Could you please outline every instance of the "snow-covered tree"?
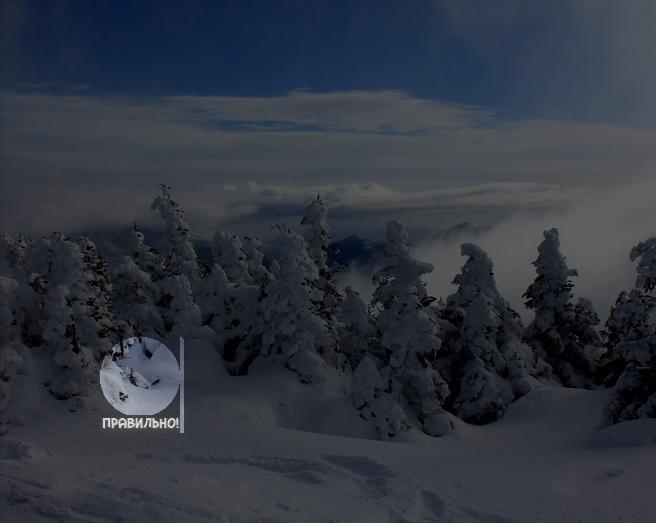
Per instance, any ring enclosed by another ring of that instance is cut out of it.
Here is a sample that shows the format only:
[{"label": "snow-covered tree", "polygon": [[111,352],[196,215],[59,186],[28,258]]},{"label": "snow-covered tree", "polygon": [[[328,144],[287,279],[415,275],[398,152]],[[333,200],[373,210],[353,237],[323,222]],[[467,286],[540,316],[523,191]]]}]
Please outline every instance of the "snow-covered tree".
[{"label": "snow-covered tree", "polygon": [[41,294],[45,293],[45,280],[39,279],[37,274],[30,274],[30,264],[27,259],[34,250],[33,242],[28,241],[21,235],[13,236],[6,234],[0,234],[0,276],[15,279],[18,286],[16,294],[17,303],[15,309],[17,326],[24,342],[35,346],[40,343],[40,335],[44,320]]},{"label": "snow-covered tree", "polygon": [[360,296],[358,292],[348,286],[344,291],[344,298],[340,305],[338,319],[341,324],[340,335],[340,347],[352,369],[356,368],[364,355],[370,352],[378,352],[376,332],[367,306]]},{"label": "snow-covered tree", "polygon": [[305,230],[303,234],[310,257],[314,262],[318,271],[318,277],[315,281],[318,289],[322,296],[321,300],[315,303],[316,311],[324,320],[329,330],[331,339],[335,341],[333,351],[337,353],[341,352],[339,345],[339,333],[341,326],[338,320],[340,314],[339,309],[342,296],[336,285],[333,270],[328,266],[327,259],[328,246],[330,239],[330,231],[327,219],[327,210],[319,194],[306,208],[301,223]]},{"label": "snow-covered tree", "polygon": [[65,399],[86,394],[96,379],[97,364],[94,360],[92,351],[82,343],[78,334],[76,319],[73,308],[74,299],[68,289],[62,285],[53,285],[48,288],[46,299],[46,307],[48,311],[48,317],[43,336],[50,350],[54,351],[54,362],[62,370],[55,374],[49,384],[49,388],[52,394],[59,399]]},{"label": "snow-covered tree", "polygon": [[442,405],[449,393],[448,385],[431,365],[431,360],[440,348],[441,341],[438,335],[438,325],[435,317],[427,306],[425,284],[420,278],[433,270],[432,265],[418,261],[410,255],[409,238],[403,226],[394,220],[387,223],[385,255],[382,268],[374,275],[375,290],[372,299],[371,307],[376,317],[375,323],[383,346],[389,354],[388,364],[391,378],[387,382],[391,388],[390,392],[396,401],[406,405],[421,424],[424,431],[432,435],[442,435],[448,428]]},{"label": "snow-covered tree", "polygon": [[175,276],[184,275],[193,286],[200,277],[200,269],[197,255],[192,242],[188,224],[185,218],[183,209],[180,204],[172,199],[171,188],[160,183],[162,194],[156,197],[152,203],[151,209],[159,212],[166,225],[169,248],[164,264],[167,274]]},{"label": "snow-covered tree", "polygon": [[606,322],[603,334],[606,340],[607,345],[610,349],[622,342],[629,341],[634,341],[648,336],[651,328],[650,323],[650,310],[653,305],[653,300],[651,296],[643,292],[642,289],[634,288],[628,292],[622,291],[611,309],[609,317]]},{"label": "snow-covered tree", "polygon": [[309,256],[306,244],[301,236],[285,228],[281,228],[271,245],[277,254],[271,265],[270,270],[273,276],[273,281],[266,289],[262,304],[262,317],[267,326],[262,337],[262,354],[284,362],[287,367],[297,372],[303,382],[313,381],[323,376],[325,363],[325,349],[331,345],[328,329],[324,320],[316,314],[314,304],[321,301],[322,297],[316,285],[318,270],[316,264]]},{"label": "snow-covered tree", "polygon": [[320,271],[327,268],[327,250],[330,239],[330,233],[327,221],[327,211],[323,202],[318,194],[312,202],[306,206],[301,223],[305,228],[303,236],[306,242],[310,256],[314,261]]},{"label": "snow-covered tree", "polygon": [[638,418],[656,417],[656,323],[653,319],[656,315],[656,237],[640,243],[631,250],[630,257],[631,261],[637,261],[637,276],[634,290],[629,294],[624,294],[624,299],[616,305],[610,319],[613,335],[618,343],[610,350],[624,366],[623,370],[615,385],[612,398],[605,411],[605,423],[610,424]]},{"label": "snow-covered tree", "polygon": [[469,304],[463,319],[462,340],[462,354],[464,362],[458,384],[458,393],[454,401],[454,410],[460,418],[468,422],[480,424],[493,421],[501,417],[514,398],[512,387],[503,377],[506,371],[506,360],[497,346],[497,333],[503,321],[491,300],[484,294],[480,293]]},{"label": "snow-covered tree", "polygon": [[633,288],[628,292],[622,290],[611,310],[602,332],[606,352],[602,355],[599,370],[599,381],[608,386],[613,386],[625,368],[625,362],[620,352],[615,349],[623,343],[640,340],[648,336],[650,332],[650,312],[656,303],[654,297],[645,293],[640,289]]},{"label": "snow-covered tree", "polygon": [[222,266],[215,262],[210,273],[204,281],[203,308],[211,312],[207,322],[217,334],[218,342],[221,347],[226,368],[231,374],[241,375],[246,374],[250,365],[260,351],[262,331],[267,328],[261,321],[261,310],[262,288],[254,283],[247,285],[239,285],[230,281]]},{"label": "snow-covered tree", "polygon": [[481,423],[492,421],[502,415],[509,403],[530,390],[533,382],[532,376],[539,375],[547,372],[548,367],[534,355],[530,348],[522,341],[523,327],[519,316],[502,297],[496,285],[492,260],[479,246],[469,243],[461,245],[461,254],[469,258],[453,281],[458,287],[457,291],[446,299],[451,317],[458,318],[460,332],[456,346],[457,357],[451,359],[452,370],[447,374],[455,379],[450,383],[454,391],[452,406],[454,412],[467,421]]},{"label": "snow-covered tree", "polygon": [[633,262],[638,261],[636,268],[637,274],[635,287],[642,290],[644,292],[652,295],[656,289],[656,237],[652,237],[644,242],[641,242],[632,249],[630,253],[630,260]]},{"label": "snow-covered tree", "polygon": [[127,253],[134,261],[139,268],[141,270],[148,274],[154,283],[164,277],[164,261],[159,253],[152,247],[146,245],[144,235],[135,223],[133,228],[128,235],[127,248]]},{"label": "snow-covered tree", "polygon": [[226,368],[231,374],[245,374],[250,364],[259,353],[261,345],[261,335],[264,328],[260,315],[264,287],[270,282],[271,276],[264,265],[264,258],[259,240],[247,237],[242,240],[235,234],[218,231],[213,238],[212,247],[214,264],[209,274],[204,280],[199,299],[206,323],[210,325],[218,336]]},{"label": "snow-covered tree", "polygon": [[191,238],[189,227],[180,204],[172,199],[170,187],[160,184],[162,194],[154,199],[150,209],[159,211],[166,224],[169,250],[163,262],[164,276],[159,282],[161,291],[160,308],[165,324],[165,329],[181,336],[190,329],[202,325],[202,313],[194,298],[194,292],[200,294],[203,287],[201,269]]},{"label": "snow-covered tree", "polygon": [[573,285],[571,278],[578,275],[576,270],[568,268],[565,258],[560,251],[560,243],[558,230],[553,228],[544,232],[544,239],[538,248],[538,257],[533,263],[536,269],[537,277],[524,294],[526,307],[535,311],[535,317],[525,332],[525,338],[534,351],[551,366],[555,374],[565,386],[592,388],[597,366],[603,350],[601,340],[595,328],[599,321],[589,300],[582,299],[575,305],[573,301]]},{"label": "snow-covered tree", "polygon": [[272,276],[266,268],[264,264],[264,256],[261,242],[259,239],[252,237],[246,236],[242,238],[242,249],[245,255],[248,266],[248,271],[255,283],[261,287],[263,287],[271,281]]},{"label": "snow-covered tree", "polygon": [[94,243],[86,235],[77,239],[82,258],[84,287],[85,297],[80,299],[79,305],[83,312],[84,321],[79,321],[79,335],[88,345],[92,345],[95,356],[99,360],[112,349],[115,343],[115,336],[116,326],[111,308],[112,284],[109,277],[107,263],[104,257],[99,254]]},{"label": "snow-covered tree", "polygon": [[183,274],[168,276],[159,282],[161,291],[160,304],[160,310],[162,314],[165,330],[179,336],[189,335],[188,329],[202,325],[202,315],[199,307],[195,302],[192,287],[188,278]]},{"label": "snow-covered tree", "polygon": [[25,271],[25,263],[26,253],[28,246],[27,242],[22,235],[14,236],[3,232],[0,236],[0,276],[9,277],[14,278]]},{"label": "snow-covered tree", "polygon": [[232,233],[227,233],[223,231],[219,231],[213,236],[212,249],[214,262],[222,267],[229,281],[237,285],[250,285],[256,283],[250,272],[248,258],[242,247],[242,244],[238,236]]},{"label": "snow-covered tree", "polygon": [[160,337],[165,334],[164,321],[158,306],[161,299],[161,290],[157,284],[153,282],[149,273],[141,269],[131,256],[125,256],[113,272],[113,291],[112,300],[119,320],[126,323],[128,327],[121,337],[126,338],[132,335],[137,336]]},{"label": "snow-covered tree", "polygon": [[18,301],[19,283],[12,278],[0,277],[0,434],[4,434],[7,430],[8,419],[5,412],[11,400],[12,384],[23,363],[23,359],[20,354],[22,346],[20,339],[21,335],[21,330],[19,322]]},{"label": "snow-covered tree", "polygon": [[96,363],[112,348],[113,324],[109,303],[110,284],[107,277],[105,260],[98,255],[92,242],[86,238],[80,238],[77,244],[60,233],[53,233],[50,237],[42,239],[31,252],[29,263],[30,269],[43,271],[42,275],[34,272],[30,277],[32,287],[37,289],[43,311],[42,339],[54,355],[54,362],[61,370],[55,372],[50,383],[50,390],[56,397],[64,399],[85,393],[94,377]]},{"label": "snow-covered tree", "polygon": [[[61,286],[65,291],[67,307],[71,309],[77,337],[82,345],[92,350],[94,358],[98,361],[112,348],[114,335],[112,331],[113,321],[110,309],[110,299],[111,285],[107,279],[106,262],[97,254],[94,244],[87,238],[80,238],[77,244],[60,233],[53,233],[50,237],[44,240],[42,249],[47,247],[47,270],[42,276],[46,281],[48,292],[55,292],[56,287]],[[51,310],[62,302],[58,294],[55,300],[51,296],[44,299],[44,310],[49,323],[52,315],[59,316],[61,311]],[[38,266],[43,267],[43,263],[39,261]]]},{"label": "snow-covered tree", "polygon": [[370,356],[365,354],[355,369],[352,377],[351,400],[363,419],[372,421],[378,437],[384,439],[391,438],[400,432],[408,430],[410,426],[403,408],[389,391],[393,388],[388,382],[390,378],[390,367],[386,367],[385,377],[381,376],[376,361]]}]

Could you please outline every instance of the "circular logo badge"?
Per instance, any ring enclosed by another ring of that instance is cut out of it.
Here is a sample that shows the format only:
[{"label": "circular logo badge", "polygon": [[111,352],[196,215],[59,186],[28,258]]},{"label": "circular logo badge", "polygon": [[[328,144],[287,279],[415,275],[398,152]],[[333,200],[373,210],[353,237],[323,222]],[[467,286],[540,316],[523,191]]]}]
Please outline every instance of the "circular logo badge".
[{"label": "circular logo badge", "polygon": [[124,340],[113,347],[112,351],[103,360],[100,371],[100,382],[103,393],[108,402],[120,412],[126,415],[138,415],[149,416],[161,412],[172,402],[176,395],[181,382],[181,373],[175,356],[164,344],[154,339],[143,337],[139,338],[135,337]]}]

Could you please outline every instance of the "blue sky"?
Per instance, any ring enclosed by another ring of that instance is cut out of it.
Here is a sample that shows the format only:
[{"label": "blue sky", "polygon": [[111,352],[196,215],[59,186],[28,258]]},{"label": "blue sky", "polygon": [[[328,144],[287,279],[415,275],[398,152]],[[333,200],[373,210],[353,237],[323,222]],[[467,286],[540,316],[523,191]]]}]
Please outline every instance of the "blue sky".
[{"label": "blue sky", "polygon": [[555,115],[566,118],[654,124],[654,110],[638,106],[635,94],[654,86],[652,70],[656,37],[649,35],[656,11],[650,1],[598,2],[447,1],[417,0],[252,1],[248,0],[175,2],[149,1],[124,2],[100,1],[5,2],[3,73],[5,85],[51,84],[52,89],[87,85],[96,93],[146,96],[179,94],[259,96],[275,95],[301,88],[314,91],[404,89],[419,97],[490,106],[509,116]]},{"label": "blue sky", "polygon": [[[649,178],[656,163],[656,30],[656,2],[637,0],[524,1],[520,0],[297,1],[153,2],[26,0],[1,2],[0,132],[3,223],[11,229],[73,228],[83,221],[93,227],[112,213],[112,220],[137,221],[159,181],[172,184],[178,193],[196,203],[188,212],[206,233],[221,223],[266,223],[294,213],[319,189],[326,194],[342,230],[400,215],[419,226],[428,220],[438,228],[460,219],[486,220],[486,211],[497,216],[523,207],[544,208],[565,204],[591,192]],[[101,192],[105,203],[88,203]]]}]

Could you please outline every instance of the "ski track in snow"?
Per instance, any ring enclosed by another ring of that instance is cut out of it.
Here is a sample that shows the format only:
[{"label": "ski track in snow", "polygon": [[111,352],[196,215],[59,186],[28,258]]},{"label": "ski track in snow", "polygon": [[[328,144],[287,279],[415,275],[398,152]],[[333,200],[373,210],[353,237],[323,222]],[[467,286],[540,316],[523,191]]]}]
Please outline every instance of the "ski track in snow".
[{"label": "ski track in snow", "polygon": [[[186,434],[169,431],[101,431],[100,418],[115,415],[101,396],[88,400],[87,409],[71,414],[64,403],[45,397],[50,414],[24,427],[15,428],[0,440],[0,514],[6,522],[77,521],[91,522],[128,521],[179,522],[352,522],[393,523],[444,522],[651,522],[656,511],[653,487],[656,477],[656,420],[625,424],[600,432],[595,429],[608,392],[550,388],[535,391],[512,405],[503,420],[481,427],[460,424],[453,434],[436,440],[414,432],[403,441],[385,442],[342,436],[368,428],[355,414],[329,435],[316,431],[321,418],[338,419],[332,410],[338,403],[345,413],[354,413],[346,398],[341,404],[332,397],[321,402],[319,388],[299,384],[291,371],[266,369],[244,379],[211,374],[206,360],[196,362],[207,373],[189,374]],[[283,427],[290,410],[298,413],[315,412],[305,420],[309,432]],[[192,370],[194,354],[189,350]]]}]

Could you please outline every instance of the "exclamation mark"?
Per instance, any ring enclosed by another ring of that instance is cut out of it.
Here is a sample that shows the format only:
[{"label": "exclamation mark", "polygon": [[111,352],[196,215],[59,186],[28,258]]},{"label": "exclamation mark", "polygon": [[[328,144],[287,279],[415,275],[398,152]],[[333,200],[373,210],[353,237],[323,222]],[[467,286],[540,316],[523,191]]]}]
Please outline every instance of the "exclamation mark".
[{"label": "exclamation mark", "polygon": [[179,427],[179,431],[182,435],[184,432],[184,338],[180,336],[180,350],[179,348],[180,356],[180,404]]}]

